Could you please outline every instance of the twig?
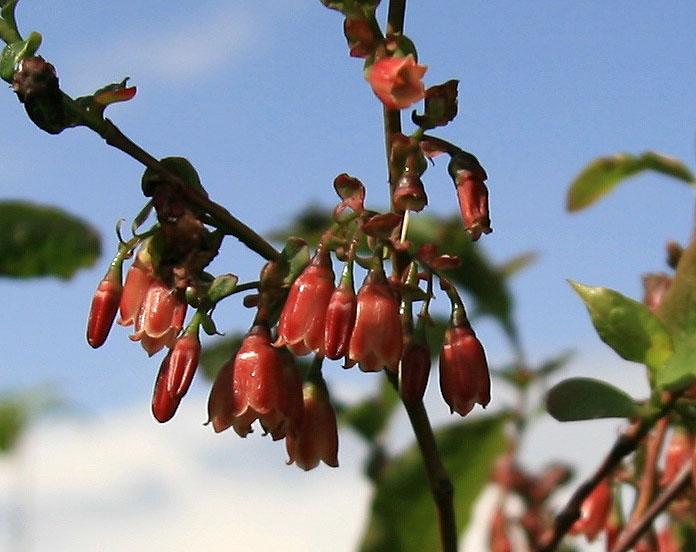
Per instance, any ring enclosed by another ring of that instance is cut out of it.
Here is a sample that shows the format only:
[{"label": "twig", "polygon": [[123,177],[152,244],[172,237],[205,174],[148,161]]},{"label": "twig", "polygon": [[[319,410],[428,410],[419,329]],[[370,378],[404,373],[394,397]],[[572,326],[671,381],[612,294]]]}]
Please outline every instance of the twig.
[{"label": "twig", "polygon": [[626,552],[632,547],[657,516],[663,511],[667,504],[686,488],[690,484],[692,468],[692,460],[688,459],[684,464],[676,476],[672,481],[644,513],[642,517],[634,523],[629,524],[624,530],[618,539],[611,552]]},{"label": "twig", "polygon": [[636,450],[639,444],[653,425],[669,411],[680,395],[679,393],[671,393],[664,398],[659,410],[635,422],[618,438],[601,464],[592,476],[578,487],[562,510],[556,517],[552,534],[549,540],[543,543],[538,543],[537,552],[553,552],[573,524],[580,516],[580,508],[585,499],[600,482],[611,474],[625,456]]}]

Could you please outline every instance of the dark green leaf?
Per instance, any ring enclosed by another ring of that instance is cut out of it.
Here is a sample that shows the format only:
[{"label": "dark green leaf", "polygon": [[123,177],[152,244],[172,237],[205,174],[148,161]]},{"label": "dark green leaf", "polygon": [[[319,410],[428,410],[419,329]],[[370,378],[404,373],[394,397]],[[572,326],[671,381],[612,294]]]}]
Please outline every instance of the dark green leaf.
[{"label": "dark green leaf", "polygon": [[223,365],[235,356],[241,345],[244,335],[240,333],[227,336],[217,339],[211,345],[207,345],[203,347],[200,357],[200,367],[202,374],[210,380],[214,380]]},{"label": "dark green leaf", "polygon": [[287,263],[288,272],[283,284],[289,286],[297,278],[307,265],[310,259],[310,252],[306,242],[302,239],[289,237],[284,248],[281,252],[281,262]]},{"label": "dark green leaf", "polygon": [[[420,552],[440,550],[435,509],[419,451],[415,445],[401,455],[389,462],[382,473],[373,499],[370,519],[360,547],[361,552]],[[436,431],[436,438],[441,456],[455,489],[454,504],[460,533],[468,525],[473,504],[488,480],[491,464],[505,450],[507,441],[503,433],[505,418],[498,416],[467,420],[450,425]]]},{"label": "dark green leaf", "polygon": [[289,227],[280,229],[275,231],[270,234],[270,238],[275,241],[284,242],[291,236],[296,236],[305,240],[310,247],[315,248],[317,245],[322,235],[334,222],[330,211],[317,206],[310,206],[298,214]]},{"label": "dark green leaf", "polygon": [[[180,157],[167,157],[160,160],[161,165],[168,171],[178,177],[188,186],[198,191],[203,195],[207,197],[207,193],[201,183],[198,173],[191,163],[186,158]],[[150,197],[155,186],[163,182],[163,178],[161,174],[155,170],[148,167],[144,172],[142,177],[141,184],[142,190],[145,196]]]},{"label": "dark green leaf", "polygon": [[91,266],[99,255],[101,250],[100,241],[97,231],[82,221],[57,208],[40,206],[18,201],[0,202],[0,275],[21,278],[51,275],[66,279],[71,277],[79,268]]},{"label": "dark green leaf", "polygon": [[598,158],[583,169],[571,184],[567,197],[567,210],[572,211],[580,210],[592,204],[612,190],[618,183],[627,178],[649,169],[668,175],[693,185],[694,178],[690,170],[678,160],[663,154],[648,151],[636,156],[625,153],[618,153],[611,156]]},{"label": "dark green leaf", "polygon": [[364,400],[355,405],[343,408],[338,415],[339,422],[348,425],[367,441],[371,442],[386,426],[399,402],[399,398],[393,386],[385,377],[377,395]]},{"label": "dark green leaf", "polygon": [[623,358],[648,365],[652,370],[660,370],[672,353],[672,343],[665,327],[660,321],[646,306],[615,291],[600,287],[592,287],[571,281],[570,283],[583,300],[590,314],[593,323],[601,339],[611,347]]},{"label": "dark green leaf", "polygon": [[639,405],[628,395],[619,389],[605,382],[589,378],[575,378],[562,381],[556,385],[548,392],[546,406],[549,414],[559,421],[576,421],[592,419],[616,417],[632,417],[638,413]]}]

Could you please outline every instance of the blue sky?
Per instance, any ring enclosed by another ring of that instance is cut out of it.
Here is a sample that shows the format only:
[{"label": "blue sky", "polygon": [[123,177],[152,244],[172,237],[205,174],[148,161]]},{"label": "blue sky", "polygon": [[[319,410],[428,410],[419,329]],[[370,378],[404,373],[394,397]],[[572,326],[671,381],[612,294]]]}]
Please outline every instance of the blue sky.
[{"label": "blue sky", "polygon": [[[459,78],[459,117],[439,134],[475,154],[488,172],[494,233],[481,239],[488,254],[498,262],[530,249],[539,252],[539,261],[515,279],[516,313],[531,361],[539,361],[570,347],[578,351],[572,373],[603,374],[619,383],[641,376],[637,369],[613,358],[595,335],[584,309],[564,279],[611,287],[639,298],[641,272],[664,269],[664,241],[688,239],[694,213],[689,189],[655,174],[634,178],[598,206],[573,216],[563,211],[566,186],[581,167],[598,155],[652,149],[676,156],[693,168],[696,114],[693,29],[696,9],[691,3],[610,2],[410,2],[405,31],[418,45],[420,62],[427,65],[426,86]],[[75,97],[129,75],[139,91],[131,102],[110,107],[107,113],[124,132],[156,156],[186,155],[196,167],[211,196],[263,233],[278,227],[307,202],[329,207],[336,201],[331,182],[342,171],[359,177],[368,186],[367,204],[376,208],[387,204],[380,107],[361,75],[361,60],[348,58],[339,15],[310,0],[254,3],[212,0],[190,4],[159,1],[104,3],[76,0],[57,9],[47,0],[25,1],[18,6],[20,29],[44,33],[41,54],[56,66],[64,90]],[[0,372],[0,388],[21,388],[48,381],[97,420],[127,420],[138,427],[146,423],[163,432],[200,433],[208,384],[198,380],[186,400],[189,415],[174,418],[174,429],[156,427],[149,419],[149,398],[157,365],[117,327],[102,350],[92,351],[84,341],[85,317],[91,296],[115,248],[114,226],[119,217],[131,218],[144,202],[138,189],[142,167],[82,128],[54,137],[35,129],[9,89],[0,101],[0,148],[5,158],[0,196],[59,205],[83,217],[103,232],[105,253],[96,266],[68,282],[0,280],[4,303],[0,329],[4,366]],[[452,186],[441,161],[424,176],[432,213],[449,214],[457,210]],[[261,264],[237,243],[229,243],[214,264],[217,270],[253,279]],[[511,354],[496,324],[483,319],[476,327],[493,365],[508,361]],[[337,393],[353,397],[376,383],[374,376],[338,371],[330,375]],[[218,310],[221,328],[244,329],[251,314],[231,301]],[[285,469],[283,452],[257,443],[234,443],[235,455],[247,448],[259,452],[261,464]],[[359,470],[359,450],[343,447],[341,462]],[[434,417],[444,419],[447,411],[431,388]],[[47,441],[31,441],[41,448],[52,436],[44,427],[39,432]],[[641,382],[628,382],[629,389],[639,391]],[[505,401],[505,391],[499,387],[498,400]],[[225,434],[217,442],[234,441]]]}]

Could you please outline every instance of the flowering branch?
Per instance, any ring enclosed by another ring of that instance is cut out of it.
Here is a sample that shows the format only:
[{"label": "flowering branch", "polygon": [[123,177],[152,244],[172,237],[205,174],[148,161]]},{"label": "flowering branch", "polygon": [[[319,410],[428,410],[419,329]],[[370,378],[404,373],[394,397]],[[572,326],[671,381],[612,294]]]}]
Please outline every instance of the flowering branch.
[{"label": "flowering branch", "polygon": [[582,503],[599,484],[614,471],[624,457],[635,451],[641,442],[657,421],[665,415],[673,406],[680,394],[676,393],[670,393],[664,399],[658,410],[651,413],[632,424],[616,441],[603,461],[592,476],[578,487],[562,510],[556,517],[554,524],[553,532],[548,539],[537,547],[537,552],[550,552],[554,551],[562,539],[568,532],[576,520],[580,517]]},{"label": "flowering branch", "polygon": [[644,513],[642,517],[633,524],[630,524],[621,535],[610,552],[626,552],[630,549],[658,515],[664,511],[665,507],[691,483],[692,469],[692,461],[688,460],[682,467],[675,478]]}]

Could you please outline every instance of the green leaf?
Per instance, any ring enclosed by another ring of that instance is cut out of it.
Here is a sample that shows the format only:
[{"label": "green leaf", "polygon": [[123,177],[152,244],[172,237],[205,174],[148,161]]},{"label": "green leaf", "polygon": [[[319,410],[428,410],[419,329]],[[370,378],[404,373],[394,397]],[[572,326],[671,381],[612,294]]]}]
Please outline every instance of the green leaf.
[{"label": "green leaf", "polygon": [[281,262],[286,263],[288,271],[283,283],[285,286],[290,286],[308,264],[310,259],[310,253],[308,245],[303,239],[290,237],[287,241],[285,246],[281,252],[280,257]]},{"label": "green leaf", "polygon": [[[167,157],[159,160],[165,169],[178,177],[188,186],[198,191],[207,198],[208,195],[201,183],[198,173],[190,162],[185,157]],[[163,182],[163,177],[155,170],[148,167],[144,172],[142,177],[141,184],[142,190],[145,196],[150,197],[155,186]]]},{"label": "green leaf", "polygon": [[42,36],[36,32],[32,32],[26,40],[22,40],[10,43],[5,46],[0,57],[0,77],[6,81],[12,83],[14,74],[17,66],[21,60],[34,55],[40,46],[42,41]]},{"label": "green leaf", "polygon": [[215,303],[232,294],[236,288],[238,277],[232,274],[224,274],[216,277],[213,281],[208,291],[208,297],[211,302]]},{"label": "green leaf", "polygon": [[0,276],[6,276],[24,278],[51,275],[66,279],[70,278],[79,268],[91,266],[95,262],[101,251],[100,239],[97,231],[84,222],[57,208],[41,206],[19,201],[0,202]]},{"label": "green leaf", "polygon": [[623,180],[649,169],[675,178],[690,184],[694,184],[694,177],[690,170],[682,163],[676,159],[660,153],[648,151],[636,156],[626,153],[618,153],[611,156],[598,158],[584,168],[571,184],[567,196],[567,210],[574,211],[582,209],[592,204],[608,193]]},{"label": "green leaf", "polygon": [[683,389],[696,381],[696,344],[693,339],[684,339],[676,344],[674,353],[668,360],[665,366],[655,374],[654,383],[659,388],[673,390]]},{"label": "green leaf", "polygon": [[589,378],[572,378],[561,382],[553,387],[547,394],[546,405],[549,414],[559,421],[575,421],[604,418],[619,417],[631,417],[638,414],[639,406],[629,395],[614,386],[602,381]]},{"label": "green leaf", "polygon": [[538,255],[536,251],[529,251],[515,256],[509,259],[502,264],[498,266],[498,270],[503,277],[508,278],[526,268],[537,261]]},{"label": "green leaf", "polygon": [[373,441],[378,434],[385,428],[399,402],[399,398],[393,386],[385,377],[377,395],[364,400],[355,405],[339,409],[338,421],[349,426],[368,442]]},{"label": "green leaf", "polygon": [[[371,508],[371,515],[360,548],[361,552],[419,552],[440,550],[438,528],[434,505],[418,448],[414,445],[405,452],[388,463],[381,474]],[[503,432],[505,417],[498,416],[467,420],[449,425],[436,431],[435,435],[443,463],[448,471],[455,489],[454,506],[457,517],[459,534],[466,527],[469,521],[473,504],[488,480],[491,466],[495,458],[505,450],[507,441]]]},{"label": "green leaf", "polygon": [[672,284],[666,292],[658,309],[657,314],[670,332],[674,346],[674,354],[668,361],[663,370],[657,372],[654,383],[659,387],[673,389],[677,389],[693,382],[696,377],[696,241],[692,240],[681,255]]},{"label": "green leaf", "polygon": [[289,237],[294,236],[304,239],[310,247],[316,247],[322,235],[334,222],[331,211],[317,206],[310,206],[296,215],[294,220],[289,227],[284,228],[273,231],[269,237],[273,240],[279,242],[285,242]]},{"label": "green leaf", "polygon": [[653,371],[662,368],[672,352],[672,344],[671,339],[664,325],[646,306],[615,291],[600,287],[592,287],[571,281],[570,283],[585,303],[595,327],[601,339],[611,347],[623,358],[648,365]]}]

